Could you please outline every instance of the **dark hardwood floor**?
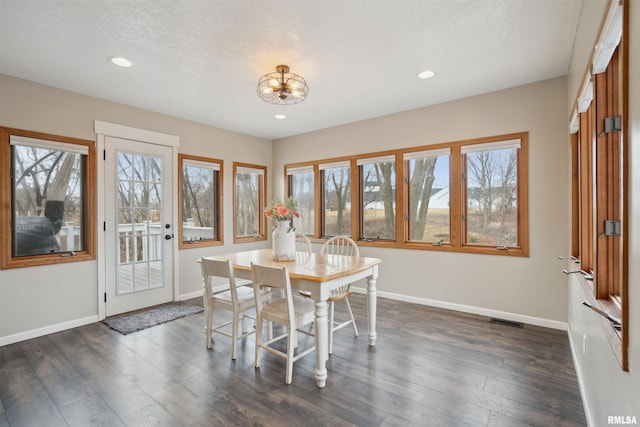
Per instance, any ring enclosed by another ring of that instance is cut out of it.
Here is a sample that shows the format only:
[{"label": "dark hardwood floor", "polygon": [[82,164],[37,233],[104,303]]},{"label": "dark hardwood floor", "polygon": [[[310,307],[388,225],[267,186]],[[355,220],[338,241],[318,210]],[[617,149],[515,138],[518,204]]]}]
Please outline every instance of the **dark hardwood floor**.
[{"label": "dark hardwood floor", "polygon": [[[525,325],[524,329],[491,322],[487,318],[386,299],[378,299],[377,347],[368,348],[365,297],[357,294],[350,298],[361,333],[357,339],[349,328],[335,334],[334,353],[328,362],[329,378],[325,389],[317,389],[314,378],[315,356],[310,354],[295,363],[292,385],[285,385],[284,360],[263,351],[261,369],[253,368],[253,336],[240,345],[237,361],[230,360],[230,338],[214,334],[213,349],[205,349],[202,313],[124,336],[98,323],[6,346],[0,348],[0,427],[11,426],[167,425],[172,426],[351,426],[571,426],[586,425],[581,399],[566,332]],[[300,346],[309,338],[300,336]]]}]

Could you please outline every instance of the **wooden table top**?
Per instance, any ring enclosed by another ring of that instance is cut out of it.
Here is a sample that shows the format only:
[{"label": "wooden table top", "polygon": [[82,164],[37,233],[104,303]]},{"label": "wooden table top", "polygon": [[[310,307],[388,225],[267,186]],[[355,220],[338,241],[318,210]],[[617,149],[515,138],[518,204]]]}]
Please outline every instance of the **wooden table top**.
[{"label": "wooden table top", "polygon": [[220,260],[230,260],[235,269],[250,271],[252,262],[261,265],[281,268],[286,265],[291,278],[319,282],[323,282],[353,274],[369,269],[381,263],[381,259],[359,256],[324,255],[317,253],[309,253],[297,252],[296,260],[288,261],[273,261],[271,249],[257,249],[259,250],[246,251],[210,256],[205,258]]}]

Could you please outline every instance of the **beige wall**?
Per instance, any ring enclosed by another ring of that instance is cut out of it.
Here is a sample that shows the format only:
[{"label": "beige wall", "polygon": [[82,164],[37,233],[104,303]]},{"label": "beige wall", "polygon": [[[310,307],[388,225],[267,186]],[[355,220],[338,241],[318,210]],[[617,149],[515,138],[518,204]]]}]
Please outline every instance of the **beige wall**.
[{"label": "beige wall", "polygon": [[[628,138],[630,150],[629,227],[629,372],[623,372],[613,353],[597,316],[581,304],[585,298],[584,291],[575,278],[568,277],[569,295],[569,333],[589,423],[593,426],[608,426],[608,416],[635,416],[640,423],[640,221],[640,151],[637,146],[640,139],[640,53],[640,28],[634,24],[640,22],[640,2],[630,1],[630,42],[629,133]],[[588,67],[589,59],[608,5],[609,0],[584,0],[580,23],[569,75],[569,109],[576,98],[581,79]],[[566,169],[566,180],[570,180],[570,170]]]},{"label": "beige wall", "polygon": [[[232,241],[232,161],[239,161],[271,166],[271,141],[219,129],[38,84],[0,74],[0,125],[48,133],[95,140],[94,121],[98,120],[180,136],[181,143],[179,152],[223,159],[224,165],[224,232],[226,245],[212,249],[196,249],[180,251],[178,257],[178,293],[184,297],[201,292],[202,285],[195,259],[204,254],[235,250]],[[97,262],[90,261],[63,265],[5,270],[0,271],[0,344],[62,328],[97,320],[98,310],[97,281]],[[260,244],[242,245],[247,249],[268,245],[264,242]]]},{"label": "beige wall", "polygon": [[429,107],[318,131],[274,141],[273,152],[274,180],[274,193],[282,194],[284,190],[283,168],[285,164],[349,155],[524,131],[529,131],[529,189],[530,257],[525,258],[427,251],[362,247],[362,254],[382,258],[378,290],[384,295],[507,318],[559,327],[567,320],[567,286],[556,256],[567,253],[569,236],[567,228],[569,189],[565,178],[568,159],[567,141],[566,78],[551,80]]}]

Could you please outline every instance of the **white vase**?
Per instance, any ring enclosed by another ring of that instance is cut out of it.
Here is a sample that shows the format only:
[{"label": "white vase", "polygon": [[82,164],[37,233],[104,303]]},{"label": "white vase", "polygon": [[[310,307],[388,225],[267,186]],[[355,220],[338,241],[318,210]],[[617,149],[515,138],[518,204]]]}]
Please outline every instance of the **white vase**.
[{"label": "white vase", "polygon": [[295,229],[292,225],[292,221],[287,220],[277,221],[277,226],[273,229],[272,236],[272,247],[273,259],[277,261],[288,261],[296,259],[295,242]]}]

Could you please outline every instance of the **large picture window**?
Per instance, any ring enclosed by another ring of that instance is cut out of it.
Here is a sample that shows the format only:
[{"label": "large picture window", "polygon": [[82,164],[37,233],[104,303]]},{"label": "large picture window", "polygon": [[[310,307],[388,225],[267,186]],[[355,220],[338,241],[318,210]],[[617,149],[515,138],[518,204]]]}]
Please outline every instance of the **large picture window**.
[{"label": "large picture window", "polygon": [[[360,245],[410,248],[516,256],[528,256],[528,187],[527,182],[528,134],[524,132],[376,153],[357,155],[349,159],[323,160],[294,165],[297,170],[305,169],[309,183],[318,179],[321,185],[314,187],[314,197],[321,200],[320,206],[315,206],[316,231],[311,237],[319,240],[339,234],[351,235]],[[311,193],[304,194],[300,186],[295,194],[290,178],[289,195],[311,198]],[[356,182],[356,195],[352,191],[352,182]],[[313,186],[307,185],[304,191],[309,191]]]},{"label": "large picture window", "polygon": [[222,244],[222,223],[221,219],[222,205],[222,160],[179,154],[178,158],[180,174],[179,179],[179,198],[181,202],[180,217],[180,249],[218,245]]},{"label": "large picture window", "polygon": [[95,254],[95,150],[93,141],[89,141],[6,128],[0,128],[2,144],[1,160],[2,172],[7,174],[1,189],[3,204],[11,209],[2,211],[2,267],[6,268],[47,264],[94,258]]},{"label": "large picture window", "polygon": [[266,240],[266,220],[263,212],[266,205],[266,167],[239,163],[234,163],[233,167],[234,173],[234,242],[242,242],[260,240]]},{"label": "large picture window", "polygon": [[466,197],[464,220],[466,226],[465,243],[494,246],[505,248],[517,246],[518,242],[518,151],[522,145],[520,139],[509,140],[464,146],[460,150],[464,157],[465,168],[463,177],[465,184],[465,193]]}]

